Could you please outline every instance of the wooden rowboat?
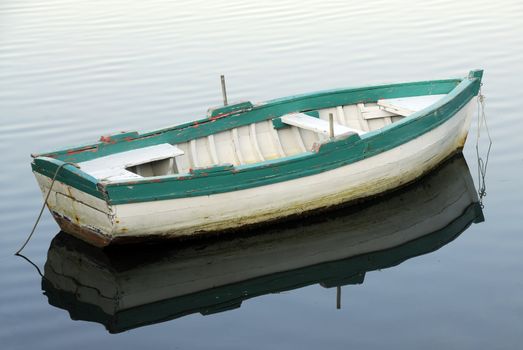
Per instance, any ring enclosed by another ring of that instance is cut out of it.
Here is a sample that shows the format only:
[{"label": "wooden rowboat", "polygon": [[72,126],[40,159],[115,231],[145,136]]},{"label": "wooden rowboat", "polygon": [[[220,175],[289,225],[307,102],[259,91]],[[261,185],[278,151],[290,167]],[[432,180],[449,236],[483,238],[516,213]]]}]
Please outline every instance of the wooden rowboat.
[{"label": "wooden rowboat", "polygon": [[262,295],[295,289],[314,284],[329,288],[362,283],[367,272],[396,266],[406,260],[438,249],[460,235],[470,225],[484,220],[472,178],[462,155],[457,155],[436,170],[405,189],[367,203],[361,208],[342,208],[331,212],[329,216],[319,216],[282,227],[267,228],[255,235],[244,236],[240,239],[221,240],[212,244],[187,245],[183,247],[159,245],[129,249],[100,250],[63,233],[58,234],[51,242],[41,284],[50,304],[68,311],[72,319],[103,323],[109,332],[115,333],[196,313],[207,315],[240,307],[242,302]]},{"label": "wooden rowboat", "polygon": [[147,133],[128,132],[102,137],[97,143],[51,152],[33,155],[32,168],[44,196],[50,191],[47,205],[62,230],[97,246],[155,238],[180,238],[200,235],[283,219],[383,193],[413,181],[430,170],[464,146],[475,105],[475,97],[479,92],[483,71],[477,69],[464,78],[416,82],[334,90],[288,97],[257,104],[246,102],[210,109],[205,119]]}]

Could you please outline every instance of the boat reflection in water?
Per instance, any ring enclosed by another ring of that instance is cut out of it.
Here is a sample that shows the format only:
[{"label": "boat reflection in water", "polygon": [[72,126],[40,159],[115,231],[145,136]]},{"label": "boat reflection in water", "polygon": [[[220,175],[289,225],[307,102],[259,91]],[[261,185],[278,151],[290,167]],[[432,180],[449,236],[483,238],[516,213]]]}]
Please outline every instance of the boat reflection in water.
[{"label": "boat reflection in water", "polygon": [[69,311],[71,318],[99,322],[113,333],[181,317],[192,313],[211,314],[239,307],[244,300],[269,293],[294,289],[318,283],[327,288],[363,283],[365,272],[397,265],[407,259],[434,251],[456,238],[471,224],[484,221],[473,182],[464,158],[460,154],[426,177],[402,190],[363,205],[346,207],[281,227],[271,227],[251,235],[216,241],[211,244],[201,242],[179,247],[138,246],[106,251],[94,248],[63,233],[58,234],[52,241],[48,254],[42,286],[50,304]]}]

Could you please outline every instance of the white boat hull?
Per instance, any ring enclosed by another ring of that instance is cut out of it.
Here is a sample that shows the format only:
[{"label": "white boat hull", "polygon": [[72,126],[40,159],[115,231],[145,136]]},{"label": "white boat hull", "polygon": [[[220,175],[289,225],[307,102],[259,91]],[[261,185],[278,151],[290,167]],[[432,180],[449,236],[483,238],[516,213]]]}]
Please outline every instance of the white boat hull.
[{"label": "white boat hull", "polygon": [[[105,245],[114,240],[155,236],[181,237],[207,232],[226,230],[278,219],[379,194],[409,183],[432,169],[464,145],[475,108],[476,101],[474,97],[469,103],[444,123],[430,131],[400,146],[363,160],[322,173],[279,183],[242,190],[204,196],[108,206],[105,201],[77,190],[60,182],[55,182],[48,206],[63,229],[67,231],[67,224],[85,228],[90,234],[97,233],[100,239],[99,245]],[[42,191],[46,194],[50,185],[50,179],[34,172]],[[86,236],[76,232],[82,239]]]}]

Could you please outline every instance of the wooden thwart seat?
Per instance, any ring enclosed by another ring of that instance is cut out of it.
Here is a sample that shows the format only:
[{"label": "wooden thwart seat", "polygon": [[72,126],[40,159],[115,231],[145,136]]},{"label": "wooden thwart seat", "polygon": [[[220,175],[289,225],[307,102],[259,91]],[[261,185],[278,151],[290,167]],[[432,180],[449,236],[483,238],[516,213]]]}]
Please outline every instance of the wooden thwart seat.
[{"label": "wooden thwart seat", "polygon": [[382,99],[377,101],[377,105],[383,110],[392,113],[403,116],[408,116],[413,113],[423,109],[433,104],[441,99],[447,95],[443,94],[439,94],[437,95],[430,95],[409,97],[389,99]]},{"label": "wooden thwart seat", "polygon": [[[294,126],[328,136],[329,136],[329,122],[321,119],[309,116],[303,113],[292,113],[281,116],[281,121],[286,124]],[[351,128],[335,123],[334,124],[334,136],[350,133],[350,132],[355,133],[361,135],[366,132],[361,130]]]},{"label": "wooden thwart seat", "polygon": [[174,157],[185,154],[181,149],[168,143],[161,144],[142,148],[114,154],[92,160],[79,163],[81,170],[98,179],[109,180],[123,180],[144,177],[126,169],[138,166],[153,162],[170,159],[173,161],[167,166],[174,167]]}]

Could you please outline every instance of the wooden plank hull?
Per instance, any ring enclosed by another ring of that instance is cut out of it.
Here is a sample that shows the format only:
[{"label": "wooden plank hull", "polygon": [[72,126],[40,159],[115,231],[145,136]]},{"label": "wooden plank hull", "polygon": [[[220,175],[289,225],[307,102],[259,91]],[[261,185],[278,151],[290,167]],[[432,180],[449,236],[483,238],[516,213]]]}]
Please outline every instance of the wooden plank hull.
[{"label": "wooden plank hull", "polygon": [[[246,103],[223,107],[211,111],[205,119],[144,134],[132,132],[103,137],[95,144],[33,156],[32,168],[44,196],[49,191],[52,177],[57,176],[47,205],[62,229],[97,246],[159,238],[184,239],[222,232],[317,212],[322,209],[375,196],[410,183],[429,171],[464,146],[475,107],[483,71],[471,71],[466,78],[343,89],[287,97],[258,104]],[[314,125],[327,126],[333,131],[331,137],[318,132]],[[381,108],[402,107],[403,117]],[[300,123],[288,116],[292,114],[302,116]],[[335,130],[349,130],[338,135]]]},{"label": "wooden plank hull", "polygon": [[[55,183],[48,206],[62,229],[97,246],[104,246],[114,241],[122,243],[150,238],[176,238],[238,228],[269,221],[280,220],[290,216],[301,215],[311,211],[373,196],[386,192],[413,181],[435,167],[445,159],[463,147],[475,108],[474,98],[444,123],[424,134],[400,146],[363,160],[322,173],[264,186],[230,192],[202,196],[126,204],[109,205],[104,201],[60,182]],[[47,177],[35,172],[43,193],[47,191],[51,180]]]}]

